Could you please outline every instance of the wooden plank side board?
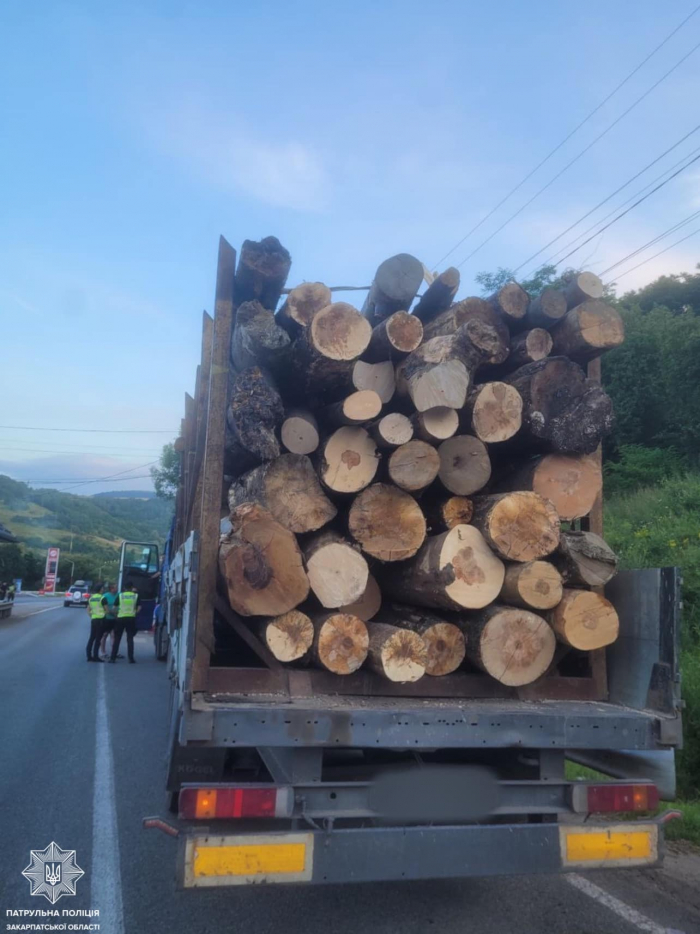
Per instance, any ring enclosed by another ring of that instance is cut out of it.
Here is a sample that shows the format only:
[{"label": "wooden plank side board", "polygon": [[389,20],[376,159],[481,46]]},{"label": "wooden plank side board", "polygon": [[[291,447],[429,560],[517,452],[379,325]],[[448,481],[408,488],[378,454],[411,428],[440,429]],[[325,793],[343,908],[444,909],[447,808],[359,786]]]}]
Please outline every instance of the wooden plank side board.
[{"label": "wooden plank side board", "polygon": [[234,280],[236,264],[236,252],[222,236],[219,245],[208,398],[206,409],[206,427],[202,468],[202,486],[198,566],[199,572],[196,617],[195,650],[191,673],[190,690],[194,692],[206,690],[211,648],[213,644],[213,622],[217,583],[219,535],[223,480],[226,413],[229,379],[229,352],[234,315]]},{"label": "wooden plank side board", "polygon": [[202,468],[205,447],[208,404],[214,322],[212,317],[204,310],[203,314],[202,331],[201,360],[199,370],[199,393],[196,397],[197,416],[196,441],[196,455],[193,476],[193,494],[190,506],[192,511],[188,519],[188,528],[200,532],[202,495]]}]

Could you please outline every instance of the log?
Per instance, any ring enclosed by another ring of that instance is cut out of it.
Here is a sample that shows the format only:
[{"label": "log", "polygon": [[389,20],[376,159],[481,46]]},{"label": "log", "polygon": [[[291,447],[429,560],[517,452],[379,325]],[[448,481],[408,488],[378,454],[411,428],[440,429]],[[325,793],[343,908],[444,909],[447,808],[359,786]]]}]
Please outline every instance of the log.
[{"label": "log", "polygon": [[275,658],[282,662],[292,662],[300,659],[307,655],[314,639],[314,628],[311,619],[304,613],[298,610],[290,610],[289,612],[265,621],[260,624],[260,635],[263,641]]},{"label": "log", "polygon": [[332,428],[346,425],[359,426],[371,421],[379,415],[382,407],[382,401],[377,392],[370,390],[361,390],[353,393],[341,401],[319,409],[317,414],[322,425]]},{"label": "log", "polygon": [[602,488],[602,473],[598,462],[593,456],[581,455],[549,454],[529,460],[512,474],[500,480],[497,488],[499,492],[526,490],[532,491],[551,501],[562,520],[571,521],[586,515],[590,512]]},{"label": "log", "polygon": [[564,293],[566,300],[568,310],[586,301],[600,299],[604,293],[604,288],[601,278],[590,272],[581,272],[572,277],[564,289]]},{"label": "log", "polygon": [[484,608],[500,594],[505,572],[503,562],[492,552],[481,533],[471,525],[458,525],[448,531],[428,538],[415,556],[397,567],[385,570],[381,581],[383,592],[398,600],[423,606],[455,610]]},{"label": "log", "polygon": [[378,613],[382,603],[382,596],[381,591],[375,577],[370,573],[368,577],[367,585],[364,593],[357,601],[339,608],[339,611],[353,615],[366,622],[371,619]]},{"label": "log", "polygon": [[471,523],[483,534],[485,539],[497,554],[510,561],[529,562],[550,554],[558,547],[560,536],[560,525],[559,518],[552,504],[536,493],[528,492],[514,492],[478,497],[474,500],[474,512]]},{"label": "log", "polygon": [[415,682],[425,674],[427,659],[426,647],[420,635],[408,630],[381,623],[373,622],[368,624],[369,636],[368,667],[392,682],[405,683]]},{"label": "log", "polygon": [[558,639],[565,644],[580,650],[588,651],[602,648],[615,642],[619,633],[619,621],[617,613],[611,603],[599,593],[591,591],[565,588],[561,602],[550,612],[548,619]]},{"label": "log", "polygon": [[532,683],[544,674],[552,663],[556,646],[556,640],[551,628],[544,619],[528,610],[497,606],[490,607],[477,618],[463,625],[466,638],[466,654],[470,661],[505,686],[516,687]]},{"label": "log", "polygon": [[234,509],[231,515],[231,531],[222,538],[219,551],[219,567],[226,584],[231,607],[242,616],[278,616],[293,609],[307,598],[309,591],[309,584],[295,536],[274,519],[270,513],[257,504],[246,503]]},{"label": "log", "polygon": [[421,506],[426,517],[429,530],[436,530],[440,531],[452,529],[457,525],[470,523],[473,513],[473,505],[472,500],[465,496],[454,495],[446,498],[421,500]]},{"label": "log", "polygon": [[245,240],[242,246],[235,275],[234,286],[235,301],[239,305],[248,301],[257,300],[267,309],[274,310],[285,285],[291,265],[291,256],[276,237],[270,236],[258,241]]},{"label": "log", "polygon": [[383,562],[402,561],[415,555],[426,537],[426,523],[422,512],[416,501],[408,493],[387,484],[379,483],[372,485],[357,496],[349,510],[348,527],[351,535],[359,544],[364,552]]},{"label": "log", "polygon": [[459,270],[454,267],[449,267],[437,276],[429,286],[412,311],[413,315],[425,324],[450,307],[459,288],[460,280]]},{"label": "log", "polygon": [[530,300],[526,291],[516,282],[512,281],[507,283],[491,296],[488,300],[496,309],[509,327],[517,328],[527,312]]},{"label": "log", "polygon": [[405,311],[398,311],[374,327],[369,345],[364,355],[365,360],[374,363],[401,359],[414,350],[420,345],[423,337],[423,326],[419,319]]},{"label": "log", "polygon": [[553,339],[549,332],[542,328],[534,328],[520,333],[511,339],[510,353],[504,366],[512,371],[528,363],[543,359],[550,355],[553,345]]},{"label": "log", "polygon": [[238,474],[261,462],[271,460],[279,456],[280,450],[275,430],[283,419],[284,409],[281,398],[268,374],[258,366],[240,372],[235,378],[227,413],[227,424],[230,434],[226,439],[227,455],[227,472]]},{"label": "log", "polygon": [[465,638],[459,626],[425,610],[399,604],[390,604],[383,608],[377,622],[409,630],[422,638],[426,651],[425,674],[432,676],[443,676],[453,672],[464,662],[465,652]]},{"label": "log", "polygon": [[413,436],[413,426],[407,416],[399,413],[389,413],[373,424],[370,429],[373,437],[380,448],[387,449],[395,448],[410,441]]},{"label": "log", "polygon": [[375,363],[370,363],[363,361],[358,361],[353,364],[352,375],[352,384],[356,390],[371,390],[377,393],[383,405],[392,399],[396,388],[394,367],[390,361]]},{"label": "log", "polygon": [[258,301],[249,301],[240,305],[237,311],[231,341],[231,358],[234,368],[239,372],[255,366],[260,366],[273,372],[282,362],[290,347],[290,338],[288,333],[278,325],[272,312],[266,309]]},{"label": "log", "polygon": [[360,668],[367,657],[369,642],[369,636],[366,623],[354,615],[343,612],[313,615],[315,633],[312,649],[312,657],[317,664],[329,671],[339,675],[351,674]]},{"label": "log", "polygon": [[468,435],[457,435],[441,443],[438,449],[440,461],[439,478],[444,487],[451,493],[466,497],[480,490],[485,486],[491,476],[491,465],[486,447],[479,439]]},{"label": "log", "polygon": [[381,263],[376,272],[373,282],[361,311],[371,322],[375,326],[396,312],[409,309],[423,279],[423,267],[419,260],[409,254],[403,253],[391,257]]},{"label": "log", "polygon": [[622,344],[624,340],[624,326],[621,316],[615,308],[601,301],[591,300],[578,305],[570,310],[552,330],[554,354],[565,355],[580,363],[585,363],[600,356],[601,354]]},{"label": "log", "polygon": [[564,357],[551,357],[524,366],[505,379],[517,389],[523,400],[523,424],[519,437],[534,443],[539,447],[572,454],[589,454],[595,451],[603,436],[611,430],[613,423],[612,403],[600,384],[587,378],[580,366]]},{"label": "log", "polygon": [[446,311],[437,316],[432,322],[424,327],[424,341],[430,340],[434,337],[455,334],[462,326],[470,321],[479,321],[488,327],[493,329],[496,339],[495,348],[485,362],[490,365],[494,365],[502,363],[506,360],[509,352],[510,342],[509,332],[502,318],[493,306],[486,300],[474,297],[470,297],[454,305]]},{"label": "log", "polygon": [[460,421],[465,431],[472,431],[483,443],[499,443],[512,438],[520,429],[522,422],[522,400],[516,388],[504,382],[494,381],[478,386],[469,393],[465,406],[460,415]]},{"label": "log", "polygon": [[352,379],[353,364],[367,348],[371,334],[371,328],[367,320],[352,305],[336,301],[317,312],[308,328],[303,331],[294,343],[292,358],[292,370],[288,381],[291,392],[305,391],[308,398],[336,399],[346,390]]},{"label": "log", "polygon": [[337,493],[356,493],[368,486],[374,479],[379,463],[379,458],[375,444],[366,430],[362,428],[343,427],[337,430],[323,443],[319,467],[319,475],[322,482],[327,488]]},{"label": "log", "polygon": [[310,587],[322,606],[328,608],[339,608],[360,599],[366,590],[369,571],[366,560],[359,550],[333,531],[324,531],[312,537],[303,549]]},{"label": "log", "polygon": [[592,532],[571,531],[562,532],[558,551],[553,557],[561,573],[564,581],[569,587],[602,587],[617,573],[618,557],[600,536]]},{"label": "log", "polygon": [[319,530],[337,515],[337,509],[324,494],[315,471],[308,457],[289,453],[281,455],[273,461],[262,465],[240,477],[229,489],[228,501],[231,511],[243,503],[256,502],[269,511],[275,520],[290,531],[299,534]]},{"label": "log", "polygon": [[561,319],[567,310],[567,300],[565,294],[561,290],[546,288],[536,297],[532,299],[523,321],[524,326],[528,328],[543,328],[548,330]]},{"label": "log", "polygon": [[553,608],[560,602],[563,590],[561,575],[553,564],[540,559],[522,564],[510,564],[506,566],[504,585],[498,599],[506,604],[541,610]]},{"label": "log", "polygon": [[322,309],[332,303],[332,294],[330,289],[324,284],[320,282],[306,282],[290,290],[285,301],[278,311],[276,316],[278,324],[286,330],[292,337],[296,337],[304,329],[309,327],[315,315]]},{"label": "log", "polygon": [[317,420],[309,410],[299,409],[289,409],[280,429],[281,441],[288,451],[295,454],[307,455],[313,453],[318,447],[320,439]]},{"label": "log", "polygon": [[419,439],[431,443],[438,443],[451,437],[456,433],[459,427],[459,415],[455,409],[444,406],[438,406],[423,412],[414,413],[411,417],[411,421],[415,434]]},{"label": "log", "polygon": [[414,439],[394,450],[388,461],[388,475],[392,482],[402,490],[409,492],[416,492],[424,489],[430,485],[436,478],[440,469],[440,457],[436,449],[426,442]]},{"label": "log", "polygon": [[408,395],[418,411],[423,412],[438,406],[445,406],[459,410],[464,405],[470,381],[470,374],[464,361],[459,341],[456,335],[431,338],[410,355],[396,369],[397,391],[400,395]]}]

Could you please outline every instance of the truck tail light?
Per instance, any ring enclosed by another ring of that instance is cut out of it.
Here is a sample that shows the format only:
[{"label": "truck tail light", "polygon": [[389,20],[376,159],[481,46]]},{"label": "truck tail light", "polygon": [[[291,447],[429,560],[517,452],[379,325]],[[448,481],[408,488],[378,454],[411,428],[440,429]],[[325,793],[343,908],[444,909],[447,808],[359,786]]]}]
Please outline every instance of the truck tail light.
[{"label": "truck tail light", "polygon": [[613,782],[609,782],[601,784],[584,784],[572,786],[572,802],[573,810],[580,813],[631,812],[655,810],[659,803],[659,795],[657,787],[651,783],[627,784],[620,784]]},{"label": "truck tail light", "polygon": [[179,794],[179,817],[183,819],[227,819],[250,818],[270,818],[291,816],[292,795],[290,787],[267,786],[242,786],[238,787],[224,786],[195,787],[187,786],[182,788]]}]

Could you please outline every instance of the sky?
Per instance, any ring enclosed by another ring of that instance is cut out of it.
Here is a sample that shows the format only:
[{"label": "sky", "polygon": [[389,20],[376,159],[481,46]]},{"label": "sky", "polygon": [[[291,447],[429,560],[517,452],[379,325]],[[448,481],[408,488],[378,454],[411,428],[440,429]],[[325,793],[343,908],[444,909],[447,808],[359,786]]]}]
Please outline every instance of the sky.
[{"label": "sky", "polygon": [[[9,0],[0,11],[0,474],[85,495],[111,489],[150,489],[148,466],[178,429],[199,358],[202,309],[212,310],[218,237],[222,233],[233,245],[275,234],[293,255],[290,287],[308,278],[332,284],[368,285],[379,262],[397,252],[412,252],[431,270],[463,263],[460,296],[480,293],[474,277],[479,271],[518,266],[700,124],[700,47],[639,103],[634,103],[700,42],[699,11],[527,181],[452,253],[451,249],[604,100],[694,9],[694,2],[509,0],[486,4],[472,0],[355,0],[351,3],[304,0],[109,3]],[[565,262],[600,272],[700,208],[700,160]],[[700,146],[697,131],[564,238],[521,269],[523,276],[595,221]],[[638,287],[662,274],[692,271],[700,258],[700,233],[619,279],[618,292]],[[612,279],[700,226],[697,220],[602,278]],[[592,142],[585,153],[499,233],[497,229]]]}]

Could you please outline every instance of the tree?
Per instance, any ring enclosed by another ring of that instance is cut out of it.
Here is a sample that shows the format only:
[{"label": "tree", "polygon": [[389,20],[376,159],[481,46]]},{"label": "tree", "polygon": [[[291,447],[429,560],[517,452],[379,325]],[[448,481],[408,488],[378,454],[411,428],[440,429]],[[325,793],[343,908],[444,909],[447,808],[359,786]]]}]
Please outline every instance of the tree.
[{"label": "tree", "polygon": [[[565,288],[569,281],[582,270],[568,268],[557,274],[557,265],[545,264],[535,271],[530,278],[521,280],[516,279],[515,272],[509,268],[499,267],[495,273],[483,272],[476,274],[475,279],[482,288],[482,294],[491,295],[508,282],[513,280],[518,281],[524,290],[533,298],[537,296],[546,288],[560,289]],[[607,301],[615,300],[614,286],[606,286],[603,294]]]},{"label": "tree", "polygon": [[[662,276],[646,286],[638,290],[626,293],[620,301],[629,306],[637,306],[644,314],[657,306],[663,306],[673,313],[678,314],[688,311],[700,316],[700,272],[690,273],[684,273]],[[700,271],[700,263],[695,268]]]},{"label": "tree", "polygon": [[158,467],[151,467],[150,471],[157,497],[169,500],[174,500],[178,488],[180,476],[180,456],[172,442],[163,446]]}]

